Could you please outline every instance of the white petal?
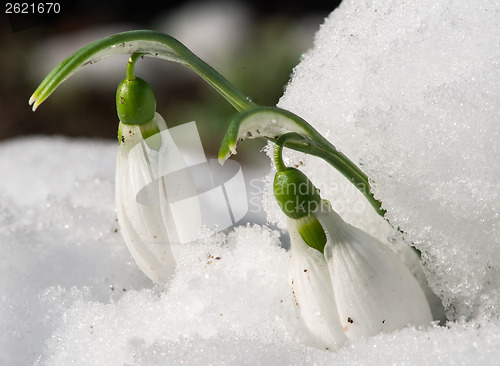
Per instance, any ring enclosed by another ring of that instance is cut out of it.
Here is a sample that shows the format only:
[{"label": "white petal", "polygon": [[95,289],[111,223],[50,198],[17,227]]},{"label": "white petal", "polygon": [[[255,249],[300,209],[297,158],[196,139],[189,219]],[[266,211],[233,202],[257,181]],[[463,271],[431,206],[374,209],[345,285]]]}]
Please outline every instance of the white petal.
[{"label": "white petal", "polygon": [[447,320],[443,304],[441,298],[434,293],[430,287],[422,266],[420,257],[410,246],[403,246],[397,252],[398,257],[403,261],[420,284],[421,287],[425,295],[431,311],[433,320],[438,320],[444,324]]},{"label": "white petal", "polygon": [[120,146],[117,157],[116,180],[116,204],[121,231],[128,248],[136,262],[146,275],[156,282],[165,283],[172,276],[175,270],[175,261],[170,248],[170,238],[163,222],[160,206],[156,204],[139,204],[137,198],[138,192],[153,181],[155,167],[151,165],[145,153],[145,145],[138,127],[128,126],[123,130],[124,142]]},{"label": "white petal", "polygon": [[340,216],[324,204],[323,212],[316,215],[325,230],[327,237],[327,243],[325,247],[325,257],[330,272],[331,280],[341,323],[347,336],[352,340],[364,336],[374,335],[381,331],[390,331],[402,328],[409,324],[416,325],[428,325],[432,321],[432,317],[427,300],[418,282],[406,266],[395,253],[379,241],[366,233],[344,222]]},{"label": "white petal", "polygon": [[161,132],[144,140],[138,126],[124,126],[122,132],[123,140],[118,151],[116,179],[116,202],[122,234],[131,253],[140,268],[155,282],[167,282],[175,271],[175,262],[170,244],[185,243],[196,238],[202,227],[202,218],[195,185],[182,153],[176,145],[162,117],[157,112],[153,121]]},{"label": "white petal", "polygon": [[334,295],[326,262],[322,253],[308,246],[303,240],[297,229],[295,220],[288,218],[288,227],[291,240],[291,259],[289,276],[295,298],[297,315],[305,332],[304,339],[321,348],[335,350],[341,347],[347,339],[342,329],[339,319]]}]

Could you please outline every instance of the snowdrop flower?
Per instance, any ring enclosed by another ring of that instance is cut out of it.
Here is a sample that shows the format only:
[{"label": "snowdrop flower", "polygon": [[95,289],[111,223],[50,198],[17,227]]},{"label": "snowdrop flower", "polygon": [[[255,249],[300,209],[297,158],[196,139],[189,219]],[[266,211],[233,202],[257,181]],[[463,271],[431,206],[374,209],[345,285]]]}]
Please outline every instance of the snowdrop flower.
[{"label": "snowdrop flower", "polygon": [[[175,269],[175,261],[170,244],[186,242],[193,229],[201,227],[201,215],[197,199],[186,200],[176,206],[173,203],[178,195],[185,195],[186,191],[196,192],[192,179],[184,163],[182,154],[177,147],[167,128],[166,124],[161,115],[155,112],[156,104],[152,90],[146,82],[134,76],[132,70],[135,61],[132,57],[127,72],[127,77],[119,86],[117,92],[117,112],[120,119],[118,138],[120,144],[117,155],[116,174],[116,205],[121,232],[132,256],[143,272],[155,282],[164,283],[170,279]],[[167,175],[172,172],[176,172],[175,179],[168,180]]]},{"label": "snowdrop flower", "polygon": [[277,143],[275,151],[275,157],[277,172],[274,182],[274,194],[281,209],[289,217],[287,222],[291,241],[291,258],[289,276],[295,299],[298,318],[315,345],[329,349],[338,349],[347,339],[353,340],[366,336],[371,336],[383,331],[393,331],[411,324],[417,326],[430,324],[432,320],[431,310],[420,284],[407,267],[395,253],[379,241],[368,234],[346,223],[330,206],[327,201],[322,200],[317,189],[309,179],[297,169],[285,167],[281,158],[281,148]]},{"label": "snowdrop flower", "polygon": [[[170,246],[170,238],[163,221],[160,205],[142,205],[137,202],[137,193],[151,183],[154,167],[147,158],[148,154],[147,150],[151,149],[145,142],[139,126],[128,126],[121,123],[120,146],[118,150],[116,168],[116,183],[115,196],[118,218],[122,235],[133,258],[146,275],[156,282],[166,282],[173,274],[175,267],[175,261]],[[154,118],[146,125],[152,129],[165,130],[166,125],[162,117],[156,113]],[[148,138],[159,139],[157,134]]]},{"label": "snowdrop flower", "polygon": [[[303,220],[287,219],[292,248],[292,257],[290,267],[290,275],[300,318],[318,339],[324,340],[323,322],[329,329],[336,328],[337,332],[331,331],[330,342],[324,347],[338,348],[346,338],[354,340],[364,336],[371,336],[383,331],[393,331],[409,325],[428,325],[432,320],[430,308],[420,284],[410,271],[397,255],[384,244],[361,230],[346,223],[328,204],[323,201],[319,211],[310,215],[309,220],[317,220],[324,229],[326,240],[323,253],[307,244],[301,232],[306,228]],[[317,294],[311,297],[304,288]],[[314,315],[325,317],[324,319],[314,319]],[[317,268],[321,268],[321,275]]]},{"label": "snowdrop flower", "polygon": [[118,54],[131,54],[127,68],[127,77],[119,85],[116,97],[117,113],[120,120],[119,133],[120,144],[117,159],[116,182],[116,202],[119,222],[124,239],[133,257],[141,269],[155,282],[166,282],[174,272],[175,262],[172,252],[177,243],[183,244],[200,238],[203,232],[201,211],[195,185],[185,161],[192,158],[187,150],[184,161],[184,152],[179,151],[162,118],[156,111],[156,103],[152,90],[146,82],[135,76],[134,67],[138,57],[145,56],[180,63],[196,73],[218,92],[239,112],[258,107],[251,100],[214,69],[199,58],[180,42],[171,36],[153,31],[140,30],[118,33],[93,42],[81,48],[69,56],[49,73],[31,96],[29,102],[34,111],[53,93],[58,86],[76,72],[99,61]]}]

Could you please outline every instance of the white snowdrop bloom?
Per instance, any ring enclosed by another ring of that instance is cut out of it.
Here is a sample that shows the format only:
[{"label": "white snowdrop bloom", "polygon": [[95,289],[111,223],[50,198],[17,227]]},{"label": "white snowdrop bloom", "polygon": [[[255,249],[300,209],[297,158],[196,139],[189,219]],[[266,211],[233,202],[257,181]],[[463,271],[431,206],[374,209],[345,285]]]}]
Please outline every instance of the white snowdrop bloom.
[{"label": "white snowdrop bloom", "polygon": [[324,230],[326,235],[324,254],[308,245],[300,233],[301,221],[288,218],[288,226],[291,242],[290,280],[294,294],[299,320],[315,339],[315,344],[321,347],[337,350],[347,339],[354,340],[364,336],[371,336],[383,331],[393,331],[409,325],[420,326],[429,325],[433,320],[428,302],[420,284],[400,258],[384,244],[366,233],[348,224],[323,201],[320,210],[314,213]]},{"label": "white snowdrop bloom", "polygon": [[365,336],[371,336],[383,331],[391,331],[402,328],[408,325],[420,326],[429,325],[433,320],[428,302],[420,284],[400,258],[391,250],[377,239],[345,222],[328,204],[322,202],[321,211],[317,213],[317,217],[325,231],[327,239],[324,251],[324,255],[330,274],[330,279],[334,294],[341,325],[347,337],[352,340]]},{"label": "white snowdrop bloom", "polygon": [[[132,256],[143,272],[155,282],[164,283],[174,274],[175,262],[170,243],[182,243],[192,229],[201,227],[201,215],[196,199],[184,200],[183,205],[177,204],[176,209],[171,209],[178,193],[184,194],[188,188],[195,191],[189,172],[185,167],[181,154],[170,134],[162,117],[157,112],[153,120],[141,126],[120,124],[120,146],[118,150],[116,172],[116,203],[119,223],[123,237]],[[167,177],[169,172],[178,172],[174,180]],[[191,225],[178,226],[177,222],[187,222]],[[147,139],[142,138],[144,131],[149,131]]]},{"label": "white snowdrop bloom", "polygon": [[297,169],[285,166],[282,157],[282,147],[289,140],[303,138],[295,133],[288,133],[279,138],[274,149],[274,158],[277,171],[273,183],[273,192],[279,207],[288,218],[288,226],[291,242],[290,280],[294,294],[299,320],[322,347],[337,349],[348,339],[354,340],[364,336],[371,336],[383,331],[392,331],[410,325],[429,325],[433,319],[428,301],[420,283],[407,266],[394,252],[374,237],[348,224],[333,210],[328,202],[321,199],[320,192],[304,173]]}]

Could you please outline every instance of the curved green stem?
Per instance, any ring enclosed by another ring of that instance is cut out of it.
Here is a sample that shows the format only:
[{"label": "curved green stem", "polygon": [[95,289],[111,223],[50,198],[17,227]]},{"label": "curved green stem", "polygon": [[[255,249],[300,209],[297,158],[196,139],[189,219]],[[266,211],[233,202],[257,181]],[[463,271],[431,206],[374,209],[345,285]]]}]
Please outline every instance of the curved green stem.
[{"label": "curved green stem", "polygon": [[84,67],[95,63],[108,57],[119,54],[131,54],[138,53],[142,56],[153,57],[181,63],[192,69],[223,96],[239,112],[256,106],[250,99],[243,94],[233,85],[215,70],[199,58],[180,42],[174,38],[165,34],[153,31],[139,30],[116,34],[94,42],[80,49],[67,58],[51,71],[31,96],[29,103],[33,105],[33,111],[51,95],[54,90],[67,78]]},{"label": "curved green stem", "polygon": [[293,113],[276,107],[255,107],[237,115],[231,123],[221,144],[218,159],[222,163],[229,158],[231,154],[236,154],[236,147],[243,141],[248,138],[253,138],[264,137],[274,141],[287,132],[295,132],[304,137],[304,142],[290,142],[293,149],[305,152],[304,148],[308,148],[313,145],[329,152],[335,156],[345,169],[352,171],[364,181],[368,181],[368,178],[364,172],[325,138],[306,121]]},{"label": "curved green stem", "polygon": [[126,73],[126,78],[130,81],[135,79],[135,65],[137,61],[142,55],[143,54],[137,53],[133,53],[130,57],[127,64]]},{"label": "curved green stem", "polygon": [[340,158],[338,154],[344,155],[337,151],[337,153],[333,153],[324,149],[318,148],[311,146],[306,148],[297,144],[293,144],[293,142],[289,142],[286,147],[319,157],[327,162],[345,177],[363,194],[370,204],[380,216],[384,217],[387,211],[382,208],[382,203],[374,197],[371,191],[371,186],[368,179],[365,174],[359,174],[358,172],[359,168],[355,170],[352,169],[352,165],[350,159],[348,162],[341,158]]},{"label": "curved green stem", "polygon": [[228,128],[221,145],[219,152],[219,160],[221,164],[229,158],[231,154],[236,154],[236,148],[243,140],[262,137],[275,142],[279,141],[280,137],[292,132],[300,135],[302,139],[289,139],[286,143],[286,147],[322,158],[343,175],[362,193],[379,215],[383,217],[387,211],[381,208],[381,203],[372,195],[369,179],[363,171],[303,119],[288,111],[274,107],[257,107],[237,115]]},{"label": "curved green stem", "polygon": [[284,163],[282,155],[283,148],[287,141],[294,139],[303,140],[303,137],[296,133],[292,132],[283,135],[276,141],[273,153],[274,160],[277,171],[280,172],[286,171],[287,167]]}]

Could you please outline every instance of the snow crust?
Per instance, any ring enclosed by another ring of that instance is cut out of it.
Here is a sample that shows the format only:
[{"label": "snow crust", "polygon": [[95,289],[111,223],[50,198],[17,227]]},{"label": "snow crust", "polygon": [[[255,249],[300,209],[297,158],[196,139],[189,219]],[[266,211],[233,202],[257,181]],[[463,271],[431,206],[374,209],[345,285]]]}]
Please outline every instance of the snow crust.
[{"label": "snow crust", "polygon": [[[467,4],[453,1],[418,1],[401,3],[397,1],[346,1],[326,20],[316,35],[315,46],[298,66],[279,105],[296,113],[307,120],[323,133],[345,154],[361,166],[373,182],[373,192],[382,202],[390,223],[405,233],[394,238],[398,242],[413,243],[422,253],[431,286],[443,300],[450,319],[469,319],[480,315],[498,317],[500,308],[500,187],[497,183],[500,176],[500,35],[498,26],[499,4],[491,1],[479,1]],[[387,225],[376,217],[355,189],[343,190],[348,183],[317,160],[306,158],[303,171],[325,188],[322,192],[339,208],[339,212],[345,219],[382,239],[387,235]],[[300,161],[301,155],[294,154],[294,161]]]},{"label": "snow crust", "polygon": [[[176,278],[166,287],[154,286],[133,262],[120,235],[114,207],[114,168],[117,146],[113,143],[39,136],[0,143],[0,247],[0,365],[176,365],[303,365],[363,365],[496,364],[500,355],[499,293],[500,289],[499,148],[499,4],[491,1],[461,2],[400,1],[344,2],[323,24],[316,37],[315,47],[307,53],[297,69],[279,105],[298,113],[326,135],[344,153],[362,166],[374,182],[374,191],[387,209],[390,222],[405,233],[399,234],[373,212],[360,194],[332,169],[317,159],[288,152],[289,164],[299,164],[346,221],[388,242],[394,248],[413,243],[421,250],[429,283],[445,304],[450,322],[421,329],[408,328],[348,343],[339,352],[327,352],[303,344],[295,318],[292,295],[287,280],[289,254],[282,246],[279,232],[257,225],[240,226],[228,234],[218,233],[191,245],[176,247],[178,266]],[[281,221],[269,194],[264,201],[270,221]]]}]

